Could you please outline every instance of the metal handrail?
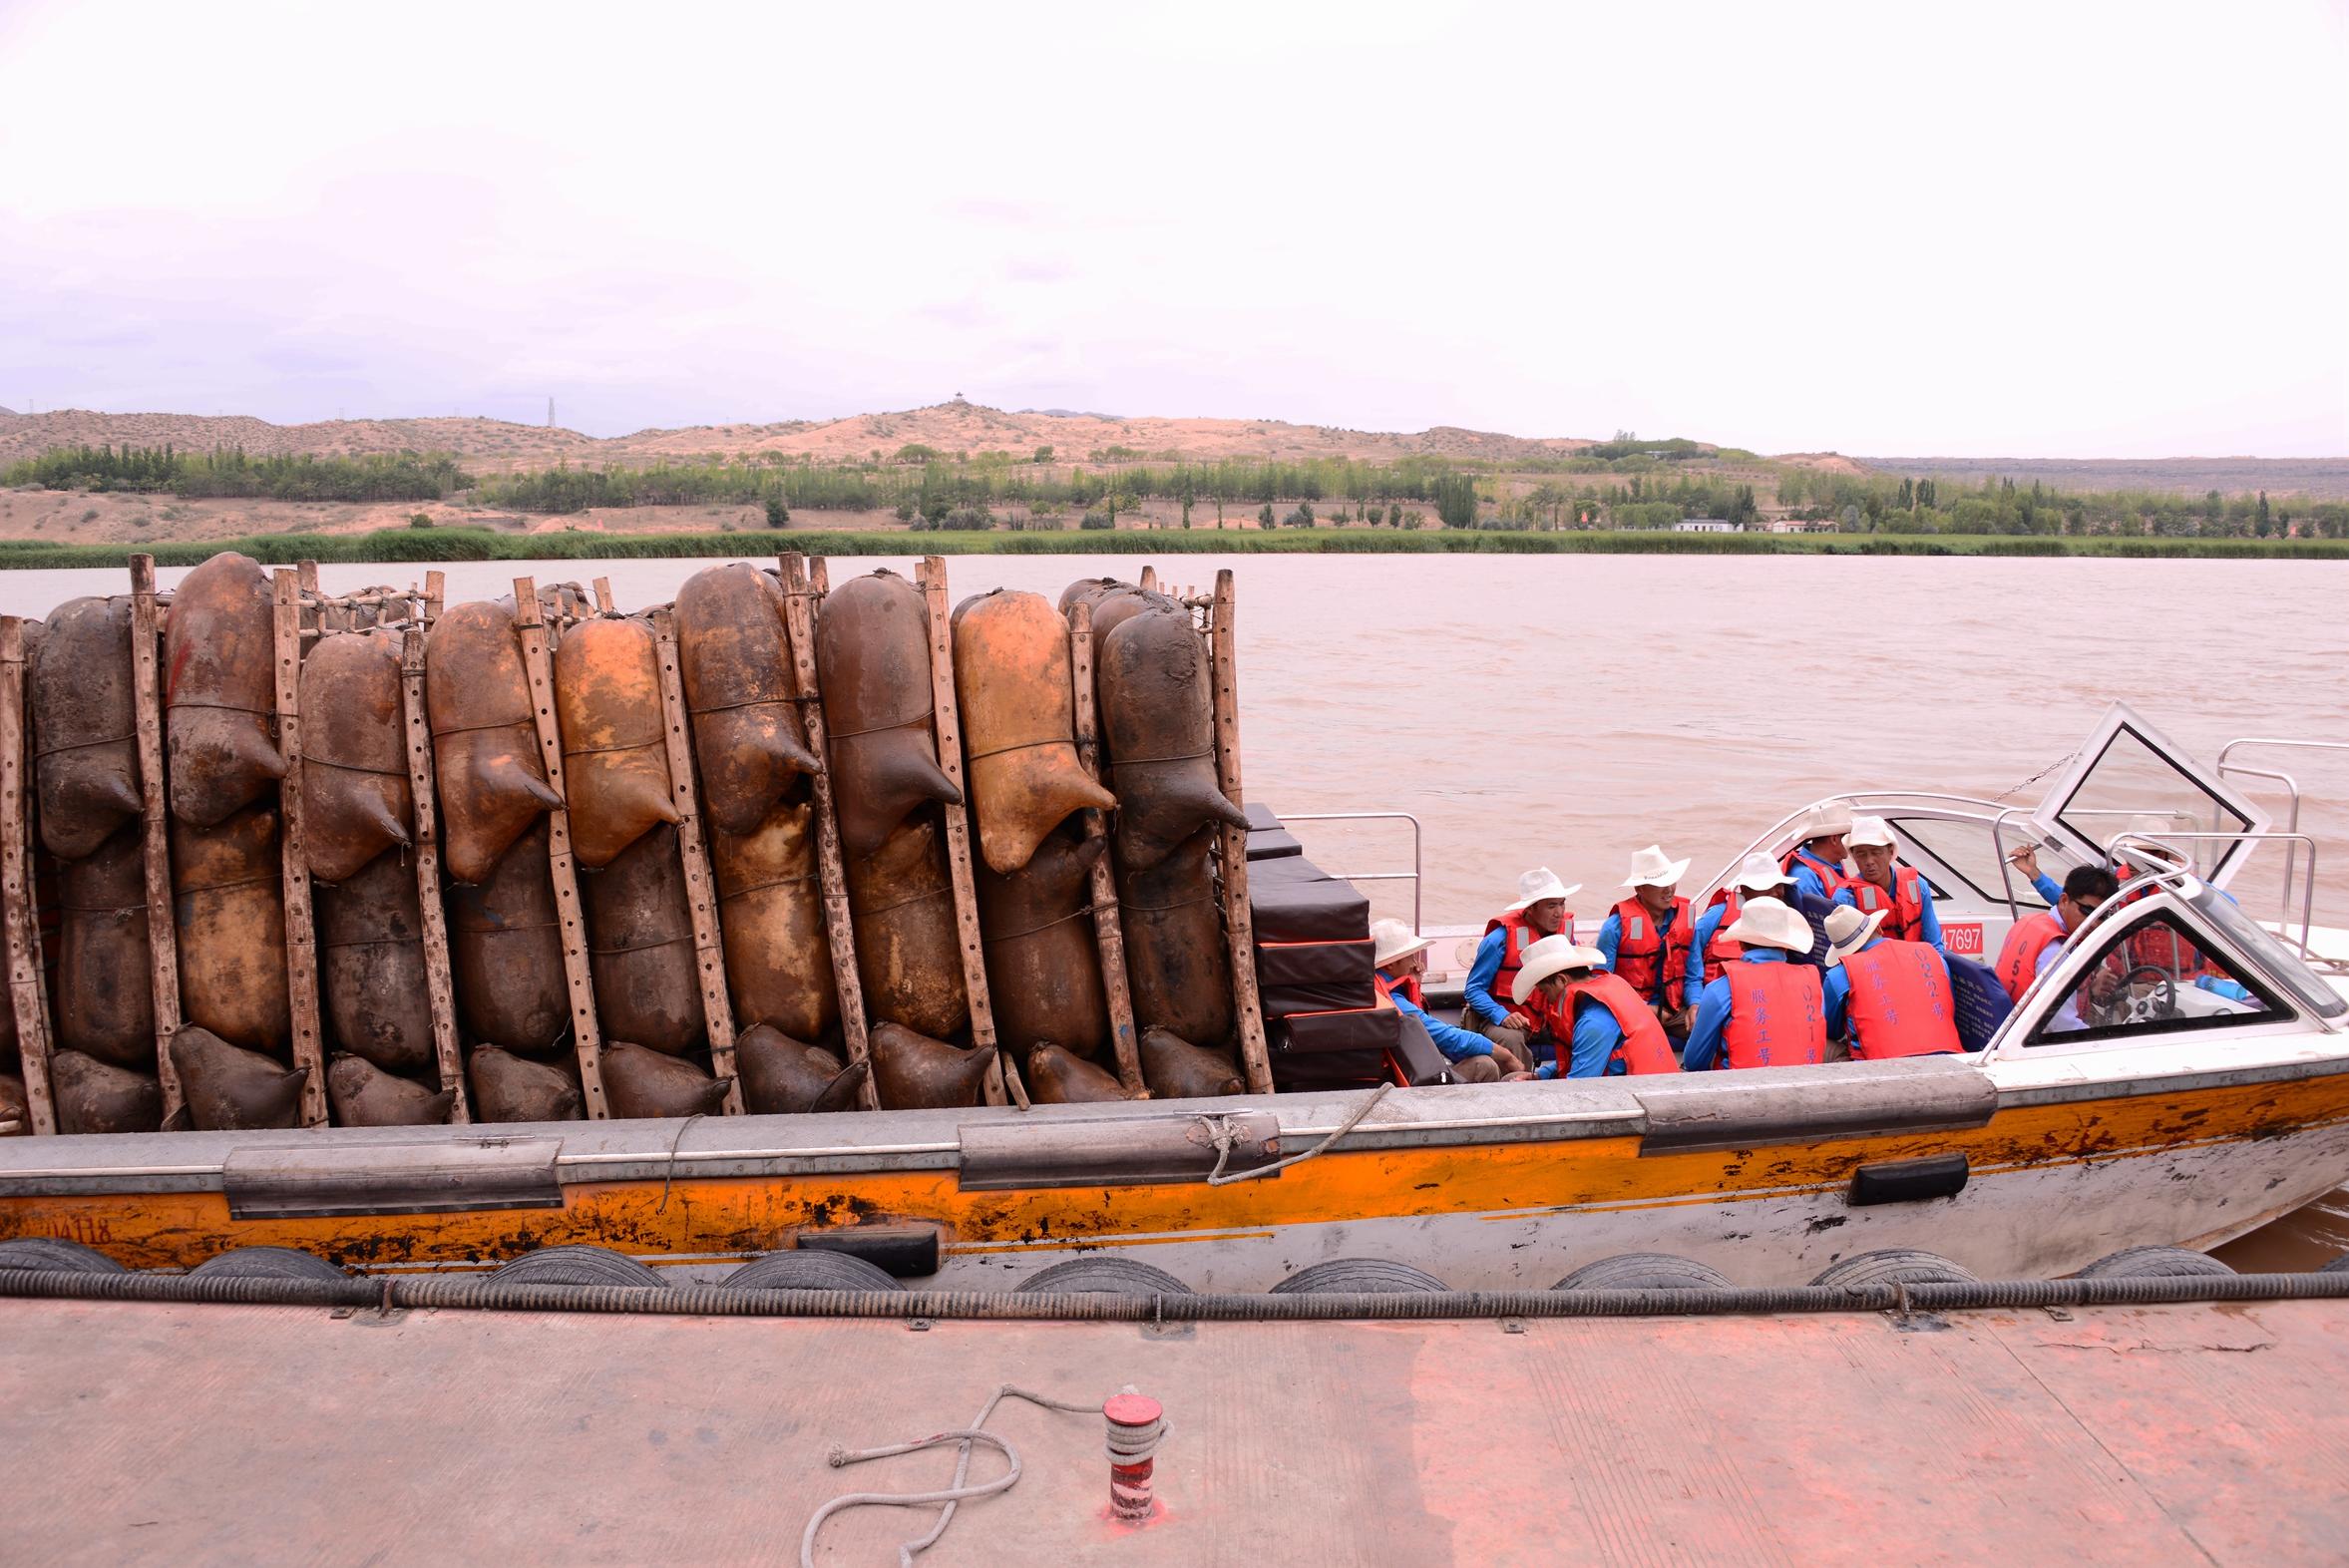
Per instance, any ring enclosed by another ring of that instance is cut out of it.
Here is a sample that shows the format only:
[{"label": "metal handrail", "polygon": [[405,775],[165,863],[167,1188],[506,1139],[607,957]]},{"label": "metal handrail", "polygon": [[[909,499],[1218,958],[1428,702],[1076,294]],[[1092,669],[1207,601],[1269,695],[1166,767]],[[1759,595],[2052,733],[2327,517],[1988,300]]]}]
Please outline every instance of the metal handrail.
[{"label": "metal handrail", "polygon": [[[2312,958],[2313,900],[2316,883],[2317,843],[2311,835],[2295,832],[2240,833],[2219,831],[2164,832],[2157,838],[2123,832],[2107,845],[2108,857],[2117,861],[2124,843],[2141,850],[2150,849],[2157,852],[2166,848],[2165,840],[2181,840],[2227,842],[2254,842],[2275,841],[2306,845],[2309,857],[2309,872],[2302,889],[2302,934],[2297,944],[2304,959]],[[2176,874],[2200,877],[2198,869],[2171,861]],[[2278,922],[2278,937],[2289,943],[2288,919]],[[2131,886],[2145,878],[2133,879]]]},{"label": "metal handrail", "polygon": [[[2297,781],[2290,774],[2229,763],[2228,758],[2237,747],[2263,747],[2323,751],[2349,751],[2349,742],[2254,736],[2236,738],[2224,743],[2217,755],[2216,769],[2222,776],[2230,770],[2245,775],[2265,778],[2285,784],[2289,801],[2287,830],[2296,831],[2302,797]],[[2295,851],[2288,847],[2285,880],[2279,911],[2279,921],[2288,920]],[[2313,883],[2314,871],[2311,866],[2309,877]]]},{"label": "metal handrail", "polygon": [[1415,938],[1421,930],[1423,880],[1422,829],[1419,820],[1411,813],[1384,811],[1380,812],[1334,812],[1287,815],[1278,818],[1284,827],[1297,822],[1397,820],[1410,824],[1412,843],[1412,869],[1407,872],[1372,872],[1353,874],[1332,871],[1331,875],[1350,882],[1390,880],[1405,880],[1411,883],[1412,909],[1412,931]]}]

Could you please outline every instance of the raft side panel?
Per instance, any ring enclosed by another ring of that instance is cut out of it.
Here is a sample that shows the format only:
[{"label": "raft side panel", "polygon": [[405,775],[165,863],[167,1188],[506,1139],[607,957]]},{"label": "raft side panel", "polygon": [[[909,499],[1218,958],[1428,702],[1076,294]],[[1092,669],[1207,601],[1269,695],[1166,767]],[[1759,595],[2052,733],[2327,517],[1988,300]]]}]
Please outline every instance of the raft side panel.
[{"label": "raft side panel", "polygon": [[[298,692],[303,651],[300,618],[300,572],[279,567],[272,578],[274,699],[282,773],[279,781],[281,889],[283,902],[292,1060],[295,1066],[309,1069],[300,1093],[301,1120],[306,1127],[324,1127],[328,1122],[315,924],[304,834],[303,741]],[[309,571],[314,592],[315,565]]]},{"label": "raft side panel", "polygon": [[456,1005],[439,869],[440,852],[432,750],[425,696],[424,629],[417,623],[404,631],[401,656],[403,719],[413,806],[413,837],[429,1004],[441,1087],[453,1094],[449,1123],[461,1126],[471,1124],[469,1093],[456,1025]]},{"label": "raft side panel", "polygon": [[476,1137],[465,1141],[409,1142],[343,1149],[235,1147],[222,1163],[221,1185],[232,1219],[418,1214],[561,1207],[565,1201],[556,1166],[561,1138]]},{"label": "raft side panel", "polygon": [[51,1047],[47,1001],[38,954],[38,915],[29,853],[32,789],[26,721],[24,627],[21,617],[0,615],[0,920],[4,920],[10,1005],[13,1011],[29,1129],[36,1137],[57,1133],[49,1066]]},{"label": "raft side panel", "polygon": [[[1147,1090],[1140,1059],[1112,862],[1105,843],[1088,870],[1097,951],[1112,1033],[1111,1041],[1119,1080],[1130,1096],[1143,1097]],[[1073,738],[1084,775],[1098,782],[1100,770],[1096,718],[1090,602],[1080,601],[1069,608],[1073,707]],[[1088,843],[1107,840],[1106,822],[1102,811],[1082,811],[1084,837]]]},{"label": "raft side panel", "polygon": [[168,1126],[185,1101],[169,1046],[182,1024],[178,940],[168,830],[160,652],[165,631],[165,614],[158,602],[152,554],[134,554],[130,561],[133,606],[133,684],[143,809],[143,850],[149,918],[154,1028],[157,1036],[157,1074],[162,1091],[164,1121]]},{"label": "raft side panel", "polygon": [[[1224,824],[1216,829],[1222,872],[1222,895],[1242,1060],[1252,1093],[1273,1091],[1269,1051],[1253,959],[1254,930],[1248,889],[1247,830]],[[1233,572],[1219,570],[1209,614],[1214,733],[1219,787],[1225,798],[1244,810],[1236,667],[1236,591]]]},{"label": "raft side panel", "polygon": [[[681,680],[678,643],[673,610],[665,605],[651,612],[668,767],[678,819],[677,839],[694,939],[696,969],[713,1075],[728,1082],[722,1113],[738,1117],[746,1112],[736,1057],[736,1033],[724,966],[724,949],[716,894],[698,808],[698,785]],[[610,600],[608,579],[594,580],[599,603],[608,611]]]}]

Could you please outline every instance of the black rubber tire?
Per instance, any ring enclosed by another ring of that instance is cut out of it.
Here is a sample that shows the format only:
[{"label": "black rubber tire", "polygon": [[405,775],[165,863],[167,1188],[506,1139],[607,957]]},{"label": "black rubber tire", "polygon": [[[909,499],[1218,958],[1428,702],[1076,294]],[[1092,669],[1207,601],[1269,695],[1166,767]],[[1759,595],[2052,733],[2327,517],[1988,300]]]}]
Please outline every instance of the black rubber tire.
[{"label": "black rubber tire", "polygon": [[741,1266],[720,1282],[724,1288],[762,1290],[904,1291],[903,1284],[876,1265],[848,1254],[816,1249],[792,1249],[768,1253]]},{"label": "black rubber tire", "polygon": [[1409,1264],[1374,1258],[1340,1258],[1309,1265],[1273,1287],[1271,1294],[1327,1294],[1350,1293],[1403,1294],[1437,1293],[1449,1290],[1441,1280]]},{"label": "black rubber tire", "polygon": [[2319,1267],[2315,1272],[2321,1274],[2332,1274],[2349,1273],[2349,1252]]},{"label": "black rubber tire", "polygon": [[1732,1280],[1708,1265],[1674,1255],[1655,1253],[1634,1253],[1613,1256],[1588,1264],[1560,1280],[1550,1288],[1557,1291],[1648,1290],[1726,1290],[1734,1288]]},{"label": "black rubber tire", "polygon": [[1810,1282],[1815,1287],[1836,1287],[1975,1282],[1978,1277],[1947,1258],[1915,1249],[1891,1248],[1859,1254],[1835,1263]]},{"label": "black rubber tire", "polygon": [[1117,1256],[1089,1256],[1070,1259],[1048,1267],[1018,1284],[1017,1291],[1028,1293],[1072,1293],[1146,1297],[1191,1295],[1191,1289],[1176,1277],[1147,1263]]},{"label": "black rubber tire", "polygon": [[665,1287],[666,1281],[646,1265],[607,1249],[588,1245],[569,1244],[541,1248],[503,1265],[488,1276],[488,1283],[577,1287],[608,1286]]},{"label": "black rubber tire", "polygon": [[122,1264],[80,1243],[60,1238],[30,1237],[0,1241],[0,1269],[13,1269],[100,1274],[129,1273]]},{"label": "black rubber tire", "polygon": [[2075,1277],[2082,1279],[2124,1278],[2169,1278],[2233,1276],[2236,1271],[2217,1259],[2187,1249],[2161,1246],[2141,1246],[2122,1250],[2099,1260],[2079,1271]]},{"label": "black rubber tire", "polygon": [[286,1280],[345,1280],[346,1272],[316,1256],[294,1249],[272,1246],[252,1246],[232,1249],[212,1257],[191,1271],[191,1278],[240,1278]]}]

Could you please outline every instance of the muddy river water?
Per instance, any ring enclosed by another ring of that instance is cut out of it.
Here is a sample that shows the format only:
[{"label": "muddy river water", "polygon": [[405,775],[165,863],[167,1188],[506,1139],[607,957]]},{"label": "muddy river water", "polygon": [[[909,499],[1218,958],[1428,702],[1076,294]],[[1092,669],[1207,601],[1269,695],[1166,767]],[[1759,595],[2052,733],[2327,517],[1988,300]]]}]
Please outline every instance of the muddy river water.
[{"label": "muddy river water", "polygon": [[[2031,805],[2113,699],[2123,700],[2204,762],[2235,736],[2349,739],[2349,565],[2293,562],[1567,556],[1176,557],[1157,563],[1168,585],[1207,587],[1221,565],[1238,571],[1241,689],[1247,794],[1281,812],[1397,811],[1422,823],[1426,924],[1472,925],[1508,900],[1518,872],[1543,864],[1585,888],[1574,907],[1593,915],[1611,903],[1632,851],[1652,841],[1693,860],[1691,881],[1712,876],[1786,810],[1825,793],[1858,788],[1926,788]],[[2320,841],[2317,921],[2349,926],[2349,754],[2262,752],[2241,759],[2296,774],[2304,794],[2300,826]],[[501,594],[522,574],[559,582],[609,576],[623,607],[663,601],[704,561],[458,564],[447,569],[451,599]],[[954,596],[1001,586],[1052,593],[1079,576],[1133,576],[1148,557],[950,557]],[[2349,1194],[2339,1194],[2225,1250],[2237,1267],[2305,1267],[2349,1248]],[[1336,872],[1408,869],[1411,839],[1402,824],[1301,824],[1316,860]],[[0,612],[38,615],[74,593],[125,591],[122,572],[0,573]],[[327,590],[419,580],[413,567],[327,566]],[[2236,888],[2256,914],[2275,913],[2274,845]],[[1410,915],[1408,883],[1373,883],[1377,912]],[[834,579],[879,565],[910,573],[910,559],[834,562]],[[2280,789],[2246,780],[2244,790],[2283,817]]]}]

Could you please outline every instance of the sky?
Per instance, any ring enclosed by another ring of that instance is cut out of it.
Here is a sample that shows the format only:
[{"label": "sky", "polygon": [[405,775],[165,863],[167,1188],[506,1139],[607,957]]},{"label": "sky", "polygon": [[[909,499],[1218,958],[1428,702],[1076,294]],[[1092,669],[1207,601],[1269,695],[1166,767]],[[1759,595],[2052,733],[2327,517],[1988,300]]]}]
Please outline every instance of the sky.
[{"label": "sky", "polygon": [[825,418],[967,398],[998,407],[1281,419],[1374,431],[1451,425],[1543,436],[1682,435],[1769,452],[2031,456],[2349,455],[2349,0],[1885,4],[1020,5],[161,4],[0,0],[0,405],[319,418],[475,413],[616,435],[647,427]]}]

